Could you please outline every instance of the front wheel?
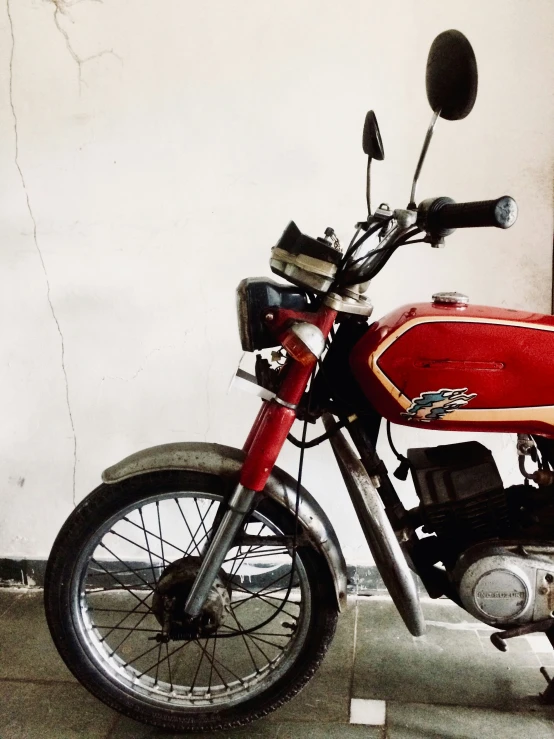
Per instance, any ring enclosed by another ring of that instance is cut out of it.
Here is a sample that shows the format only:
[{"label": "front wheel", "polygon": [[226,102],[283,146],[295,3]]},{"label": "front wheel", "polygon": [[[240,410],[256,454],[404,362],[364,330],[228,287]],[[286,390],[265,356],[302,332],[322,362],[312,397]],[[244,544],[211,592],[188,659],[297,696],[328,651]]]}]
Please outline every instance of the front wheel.
[{"label": "front wheel", "polygon": [[207,731],[232,728],[264,716],[294,696],[316,671],[333,637],[337,618],[336,598],[329,571],[323,557],[311,547],[300,546],[293,558],[294,517],[279,504],[262,496],[227,556],[207,600],[199,629],[193,635],[178,617],[195,577],[205,547],[230,495],[229,481],[213,475],[178,471],[163,471],[96,488],[73,512],[59,533],[50,556],[45,579],[45,610],[51,634],[61,656],[78,680],[104,703],[133,719],[176,731]]}]

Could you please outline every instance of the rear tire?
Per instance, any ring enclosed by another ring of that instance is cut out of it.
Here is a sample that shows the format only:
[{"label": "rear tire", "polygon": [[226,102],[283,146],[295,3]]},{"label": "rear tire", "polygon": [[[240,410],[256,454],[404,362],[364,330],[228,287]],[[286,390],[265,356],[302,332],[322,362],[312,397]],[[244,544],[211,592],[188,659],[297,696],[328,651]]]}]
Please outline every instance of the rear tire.
[{"label": "rear tire", "polygon": [[[329,569],[322,555],[310,547],[298,547],[294,586],[283,606],[283,590],[290,581],[291,558],[287,546],[272,543],[238,547],[224,574],[232,600],[227,619],[212,638],[174,641],[159,647],[151,640],[160,628],[151,609],[152,595],[166,563],[193,555],[195,540],[185,548],[186,528],[192,533],[195,526],[191,516],[195,505],[207,537],[212,519],[201,512],[225,502],[230,492],[228,481],[213,475],[179,471],[166,471],[143,475],[115,484],[98,486],[71,514],[56,539],[47,566],[44,591],[46,618],[56,647],[71,672],[92,693],[111,708],[138,721],[175,731],[212,731],[240,726],[270,713],[297,694],[317,670],[334,635],[338,613],[335,592]],[[262,497],[245,530],[261,536],[292,535],[295,524],[293,515],[277,503]],[[280,563],[267,571],[286,573],[260,590],[240,569],[245,567],[256,576],[265,553]],[[159,658],[150,672],[141,665],[142,655],[131,659],[135,643]],[[179,523],[183,531],[170,542],[161,521],[169,522],[170,534]],[[186,505],[192,513],[179,517],[176,510]],[[129,620],[142,614],[141,626],[133,626]],[[120,625],[103,625],[107,615]],[[141,536],[128,545],[136,528]],[[209,686],[198,687],[197,680],[207,682],[209,673]],[[106,551],[116,559],[99,558]],[[119,554],[114,543],[122,543]]]}]

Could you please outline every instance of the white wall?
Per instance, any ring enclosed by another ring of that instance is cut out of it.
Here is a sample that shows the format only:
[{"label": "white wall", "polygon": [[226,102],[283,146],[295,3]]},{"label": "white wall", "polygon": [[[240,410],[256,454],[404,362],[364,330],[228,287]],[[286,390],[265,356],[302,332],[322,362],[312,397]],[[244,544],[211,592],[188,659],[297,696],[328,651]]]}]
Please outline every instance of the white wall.
[{"label": "white wall", "polygon": [[[402,207],[407,202],[411,178],[430,115],[423,90],[427,47],[438,32],[455,26],[467,34],[475,48],[480,72],[479,96],[473,114],[463,122],[440,124],[421,180],[420,197],[446,193],[459,201],[512,194],[520,204],[520,219],[512,231],[457,232],[439,252],[420,244],[397,254],[371,288],[377,315],[404,302],[427,299],[435,289],[467,291],[474,302],[550,311],[552,245],[552,181],[554,154],[554,5],[548,0],[467,0],[463,2],[392,0],[386,3],[328,0],[210,0],[200,3],[183,0],[9,0],[0,11],[0,252],[1,298],[0,556],[46,557],[58,528],[74,504],[98,484],[101,468],[142,447],[175,440],[208,440],[241,446],[259,403],[248,396],[225,393],[240,352],[235,323],[234,288],[244,275],[269,274],[268,251],[290,218],[315,237],[332,224],[343,239],[349,238],[352,224],[364,215],[364,162],[360,131],[367,108],[377,110],[387,157],[374,168],[374,198]],[[367,561],[368,553],[327,447],[308,456],[305,481],[333,518],[349,560]],[[455,437],[409,431],[396,433],[399,445],[453,441]],[[508,479],[514,455],[509,443],[499,436],[491,440]],[[294,472],[296,453],[287,449],[280,462]]]}]

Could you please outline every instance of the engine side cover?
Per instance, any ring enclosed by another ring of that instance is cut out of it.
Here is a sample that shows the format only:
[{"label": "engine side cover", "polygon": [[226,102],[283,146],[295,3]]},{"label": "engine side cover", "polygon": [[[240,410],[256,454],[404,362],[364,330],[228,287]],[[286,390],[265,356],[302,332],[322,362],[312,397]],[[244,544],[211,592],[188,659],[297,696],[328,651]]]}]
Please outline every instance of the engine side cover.
[{"label": "engine side cover", "polygon": [[489,625],[505,627],[539,621],[550,617],[554,608],[554,549],[550,547],[530,546],[511,542],[506,544],[479,544],[466,551],[460,558],[453,573],[463,605],[469,613]]}]

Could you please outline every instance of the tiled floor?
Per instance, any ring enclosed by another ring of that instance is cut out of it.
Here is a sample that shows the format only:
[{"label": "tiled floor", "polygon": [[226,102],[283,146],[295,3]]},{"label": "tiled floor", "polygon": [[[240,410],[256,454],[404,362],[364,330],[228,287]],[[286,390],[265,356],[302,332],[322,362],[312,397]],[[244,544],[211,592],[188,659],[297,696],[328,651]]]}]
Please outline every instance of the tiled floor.
[{"label": "tiled floor", "polygon": [[[269,717],[237,732],[222,732],[222,738],[249,737],[258,739],[335,738],[394,739],[521,739],[554,739],[554,708],[542,706],[535,696],[546,686],[538,668],[544,664],[554,672],[554,653],[543,635],[511,640],[508,654],[498,653],[489,642],[490,630],[447,601],[423,602],[429,633],[418,641],[408,634],[388,597],[352,599],[340,620],[337,636],[319,673],[300,696]],[[170,739],[173,735],[148,728],[119,716],[88,694],[66,670],[50,641],[43,614],[41,591],[0,590],[0,739]]]}]

